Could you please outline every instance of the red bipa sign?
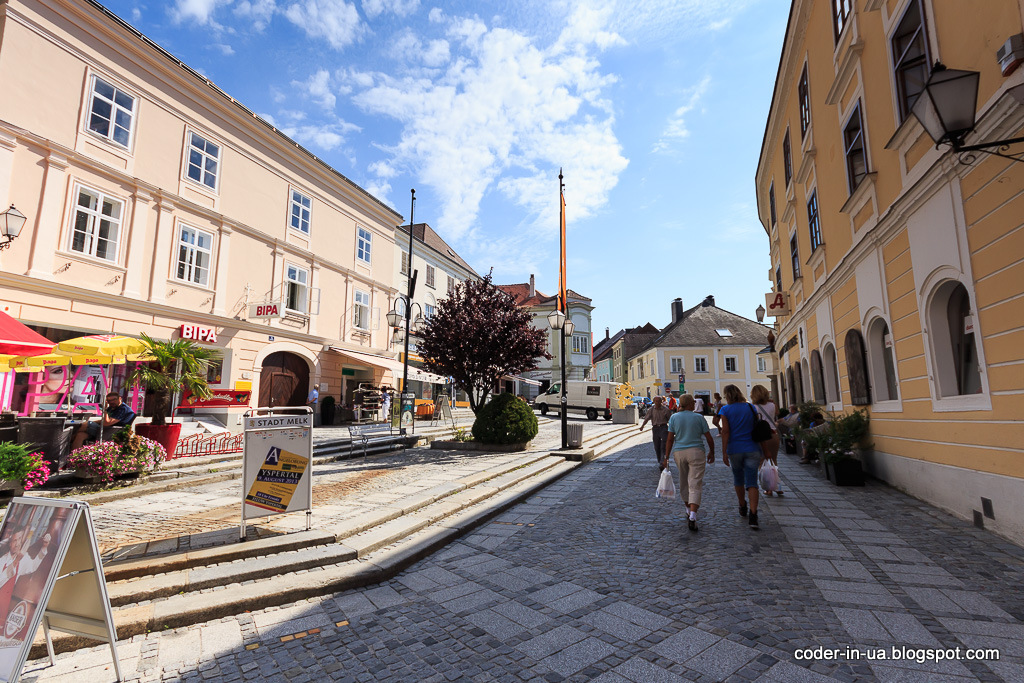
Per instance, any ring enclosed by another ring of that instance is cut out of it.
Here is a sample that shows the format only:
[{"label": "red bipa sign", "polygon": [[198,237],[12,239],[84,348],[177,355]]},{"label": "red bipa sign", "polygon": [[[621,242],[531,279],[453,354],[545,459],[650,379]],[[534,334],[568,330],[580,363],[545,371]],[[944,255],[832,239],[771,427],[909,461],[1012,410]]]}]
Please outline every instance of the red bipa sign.
[{"label": "red bipa sign", "polygon": [[183,339],[211,343],[217,343],[216,329],[212,328],[201,327],[196,325],[182,324],[180,330],[180,337]]}]

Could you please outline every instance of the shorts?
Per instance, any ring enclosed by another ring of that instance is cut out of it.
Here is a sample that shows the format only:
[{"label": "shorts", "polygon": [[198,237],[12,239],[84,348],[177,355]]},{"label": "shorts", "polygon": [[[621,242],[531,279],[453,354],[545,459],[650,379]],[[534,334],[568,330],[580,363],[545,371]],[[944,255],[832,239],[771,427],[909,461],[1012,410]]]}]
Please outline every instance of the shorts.
[{"label": "shorts", "polygon": [[758,470],[762,457],[762,453],[757,451],[749,451],[729,455],[730,463],[733,474],[734,486],[741,486],[745,488],[758,488]]},{"label": "shorts", "polygon": [[99,421],[89,421],[86,426],[88,437],[92,439],[96,439],[100,438],[102,431],[102,423]]}]

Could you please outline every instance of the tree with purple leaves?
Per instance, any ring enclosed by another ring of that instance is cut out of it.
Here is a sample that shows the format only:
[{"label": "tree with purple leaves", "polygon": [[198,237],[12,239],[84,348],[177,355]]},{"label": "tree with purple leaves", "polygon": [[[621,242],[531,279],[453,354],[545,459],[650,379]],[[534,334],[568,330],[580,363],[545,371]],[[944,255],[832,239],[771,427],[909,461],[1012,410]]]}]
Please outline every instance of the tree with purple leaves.
[{"label": "tree with purple leaves", "polygon": [[438,304],[435,314],[426,321],[418,351],[429,371],[454,378],[456,386],[466,392],[474,414],[483,406],[497,381],[504,376],[513,376],[535,369],[539,358],[549,359],[544,332],[533,327],[530,313],[516,304],[514,298],[493,284],[492,276],[489,272],[481,281],[468,280],[457,285],[452,293]]}]

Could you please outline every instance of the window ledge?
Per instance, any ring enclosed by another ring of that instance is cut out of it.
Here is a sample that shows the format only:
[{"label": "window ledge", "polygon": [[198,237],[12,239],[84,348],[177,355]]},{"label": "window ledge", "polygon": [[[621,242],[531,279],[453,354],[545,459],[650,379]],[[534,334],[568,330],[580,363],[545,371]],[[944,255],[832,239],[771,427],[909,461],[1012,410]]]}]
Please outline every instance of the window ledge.
[{"label": "window ledge", "polygon": [[795,181],[804,184],[807,180],[814,165],[813,163],[816,153],[816,148],[811,146],[804,154],[799,168],[795,176]]},{"label": "window ledge", "polygon": [[197,284],[193,282],[172,277],[167,279],[167,283],[170,285],[184,287],[208,294],[215,294],[215,290],[207,286]]},{"label": "window ledge", "polygon": [[127,268],[121,265],[116,261],[112,261],[84,254],[79,252],[61,250],[54,253],[57,258],[67,258],[82,263],[92,265],[98,265],[119,273],[127,273]]},{"label": "window ledge", "polygon": [[801,149],[804,154],[813,153],[814,146],[813,141],[813,122],[811,122],[806,130],[803,134],[801,145]]},{"label": "window ledge", "polygon": [[916,141],[924,131],[923,127],[915,116],[911,114],[898,126],[893,134],[884,147],[887,150],[893,150],[901,148],[909,142]]},{"label": "window ledge", "polygon": [[991,399],[989,395],[985,394],[976,394],[974,395],[966,395],[942,397],[937,399],[933,398],[932,402],[933,412],[954,412],[985,411],[991,410]]},{"label": "window ledge", "polygon": [[[182,179],[186,186],[214,199],[219,199],[219,192],[218,188],[212,188],[205,184],[194,180],[186,174]],[[218,177],[218,186],[219,188],[219,179]]]},{"label": "window ledge", "polygon": [[[105,150],[127,161],[134,158],[133,150],[129,147],[125,147],[85,127],[84,131],[87,140],[101,146]],[[135,131],[133,126],[130,136],[134,142]]]},{"label": "window ledge", "polygon": [[310,320],[310,315],[305,313],[290,309],[285,309],[284,314],[284,318],[295,321],[299,321],[304,322]]},{"label": "window ledge", "polygon": [[[836,70],[836,76],[826,96],[826,105],[836,105],[846,88],[855,72],[855,68],[860,55],[864,51],[865,43],[862,39],[851,43],[843,54]],[[842,45],[845,34],[851,27],[853,21],[848,21],[837,43],[837,51]]]},{"label": "window ledge", "polygon": [[902,401],[898,399],[893,400],[877,401],[872,403],[870,407],[872,412],[891,413],[903,412]]},{"label": "window ledge", "polygon": [[876,182],[877,172],[868,172],[855,189],[849,198],[840,209],[840,212],[850,215],[856,213],[860,208],[873,190]]}]

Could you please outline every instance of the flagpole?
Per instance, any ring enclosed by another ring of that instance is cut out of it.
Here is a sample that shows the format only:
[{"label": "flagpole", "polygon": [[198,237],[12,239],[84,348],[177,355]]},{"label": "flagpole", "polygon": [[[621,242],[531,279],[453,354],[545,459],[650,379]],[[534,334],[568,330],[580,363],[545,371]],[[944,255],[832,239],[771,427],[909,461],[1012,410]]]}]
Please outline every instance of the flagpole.
[{"label": "flagpole", "polygon": [[[565,317],[565,321],[568,322],[568,310],[566,296],[567,289],[566,276],[565,247],[566,249],[564,190],[562,168],[559,172],[560,198],[560,283],[559,306]],[[560,332],[561,375],[561,431],[562,449],[568,449],[567,412],[566,359],[566,326],[563,322]]]}]

